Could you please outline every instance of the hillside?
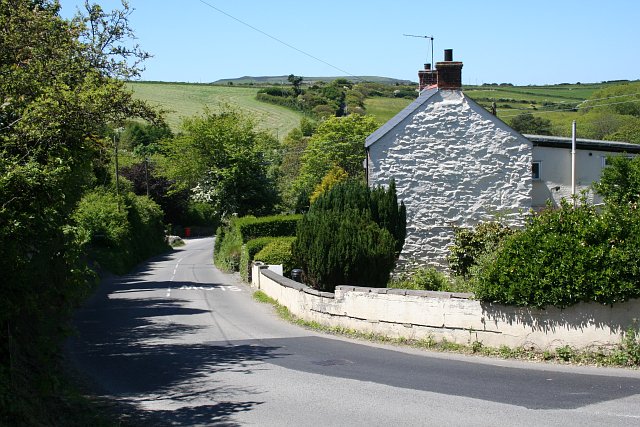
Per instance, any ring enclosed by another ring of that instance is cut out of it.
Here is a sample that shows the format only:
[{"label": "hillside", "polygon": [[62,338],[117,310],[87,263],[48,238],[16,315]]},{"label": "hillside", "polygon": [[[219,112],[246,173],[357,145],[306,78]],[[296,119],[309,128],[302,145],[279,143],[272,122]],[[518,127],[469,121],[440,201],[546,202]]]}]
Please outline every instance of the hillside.
[{"label": "hillside", "polygon": [[[182,117],[200,114],[206,107],[214,110],[223,103],[234,105],[248,112],[256,118],[262,128],[272,130],[281,140],[291,129],[298,126],[302,113],[280,106],[258,101],[255,96],[260,88],[251,86],[148,82],[128,83],[137,97],[168,110],[167,119],[173,130],[177,130]],[[548,86],[520,86],[500,85],[466,86],[462,89],[468,96],[486,108],[490,108],[492,102],[496,103],[498,117],[508,123],[518,114],[529,112],[551,121],[554,135],[570,136],[571,121],[576,119],[580,128],[580,120],[583,116],[571,110],[596,91],[619,82],[606,82],[595,84],[567,84]],[[412,101],[412,99],[374,96],[366,98],[364,102],[367,113],[374,116],[381,124],[387,121]],[[278,77],[264,77],[263,84]]]},{"label": "hillside", "polygon": [[204,84],[149,82],[130,82],[129,85],[133,90],[136,97],[168,111],[166,115],[168,123],[174,132],[179,129],[182,118],[200,114],[207,108],[215,112],[222,105],[227,104],[238,107],[247,112],[257,120],[261,128],[270,130],[280,139],[299,124],[302,114],[280,106],[264,103],[256,100],[257,88],[247,87],[238,87],[216,86]]},{"label": "hillside", "polygon": [[[411,84],[411,82],[406,80],[401,80],[393,78],[376,76],[356,76],[324,77],[319,77],[303,76],[303,84],[312,84],[318,82],[323,82],[327,83],[337,79],[347,79],[356,82],[360,81],[387,84],[392,85],[399,84],[403,85],[407,84]],[[275,84],[288,84],[288,76],[284,75],[285,76],[244,76],[239,78],[221,79],[214,82],[211,84],[218,85],[230,85],[228,84],[239,85],[266,84],[270,85]]]}]

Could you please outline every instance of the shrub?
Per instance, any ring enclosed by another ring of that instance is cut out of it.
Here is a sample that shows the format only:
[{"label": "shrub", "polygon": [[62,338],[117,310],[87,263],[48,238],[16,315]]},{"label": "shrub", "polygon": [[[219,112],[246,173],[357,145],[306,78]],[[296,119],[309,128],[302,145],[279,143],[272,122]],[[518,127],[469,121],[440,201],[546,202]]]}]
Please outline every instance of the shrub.
[{"label": "shrub", "polygon": [[395,256],[403,245],[406,231],[406,213],[403,203],[398,207],[395,186],[392,180],[388,190],[381,188],[371,190],[362,182],[351,180],[336,185],[318,197],[300,223],[297,232],[297,239],[293,246],[294,260],[303,268],[305,281],[312,286],[325,291],[333,291],[336,285],[346,284],[375,287],[385,287],[395,263]]},{"label": "shrub", "polygon": [[289,276],[291,271],[295,266],[292,254],[292,245],[296,238],[294,237],[281,237],[279,238],[274,238],[269,242],[257,253],[255,255],[254,259],[257,261],[261,261],[267,264],[283,264],[283,271],[284,275]]},{"label": "shrub", "polygon": [[233,226],[237,228],[242,237],[243,243],[253,239],[261,237],[272,237],[295,236],[297,225],[302,217],[301,215],[277,215],[279,216],[258,217],[247,217],[239,218],[234,221]]},{"label": "shrub", "polygon": [[298,223],[302,217],[301,215],[282,215],[278,216],[273,216],[256,218],[252,216],[231,219],[228,225],[219,229],[214,249],[214,257],[215,265],[224,271],[239,271],[242,264],[242,271],[247,268],[251,260],[249,259],[248,254],[241,261],[243,250],[243,244],[252,240],[263,237],[272,237],[295,236],[296,228]]},{"label": "shrub", "polygon": [[610,304],[640,297],[640,216],[635,205],[607,206],[602,213],[598,213],[595,207],[585,204],[575,207],[563,199],[559,210],[547,210],[533,217],[524,230],[508,237],[491,256],[486,257],[478,266],[478,271],[474,279],[476,296],[481,300],[521,306],[544,307],[550,305],[563,308],[580,302],[592,302]]},{"label": "shrub", "polygon": [[239,270],[240,268],[240,274],[243,279],[247,281],[251,279],[251,263],[254,259],[256,253],[260,252],[266,245],[276,239],[275,237],[262,237],[255,239],[249,240],[246,244],[242,246]]},{"label": "shrub", "polygon": [[305,282],[318,289],[331,292],[339,285],[349,284],[358,286],[385,287],[395,261],[394,251],[396,243],[390,233],[373,222],[367,212],[354,209],[343,211],[314,211],[313,206],[300,223],[296,240],[293,246],[294,259],[303,269]]},{"label": "shrub", "polygon": [[409,289],[421,290],[440,291],[448,291],[450,288],[448,279],[445,274],[441,273],[433,267],[424,267],[418,269],[410,275],[403,277],[398,280],[393,280],[390,282],[388,287],[392,288]]},{"label": "shrub", "polygon": [[101,266],[114,273],[121,274],[127,271],[141,261],[153,255],[169,249],[164,240],[163,212],[158,205],[146,196],[137,196],[131,192],[119,197],[120,202],[118,205],[118,196],[104,189],[96,189],[83,197],[73,215],[73,219],[77,225],[79,234],[83,237],[83,244],[88,246],[90,256]]},{"label": "shrub", "polygon": [[406,208],[402,202],[398,205],[395,182],[391,181],[387,190],[382,187],[371,189],[361,182],[354,180],[348,180],[335,185],[327,192],[318,197],[312,206],[312,211],[344,211],[350,209],[354,209],[369,212],[372,220],[381,227],[389,231],[395,241],[395,253],[399,254],[403,246],[406,235]]},{"label": "shrub", "polygon": [[454,231],[454,244],[449,248],[450,252],[448,260],[451,271],[456,275],[468,278],[472,267],[477,263],[479,256],[489,251],[494,251],[499,243],[506,237],[513,234],[513,230],[497,222],[486,222],[478,224],[474,229],[462,228],[456,228]]}]

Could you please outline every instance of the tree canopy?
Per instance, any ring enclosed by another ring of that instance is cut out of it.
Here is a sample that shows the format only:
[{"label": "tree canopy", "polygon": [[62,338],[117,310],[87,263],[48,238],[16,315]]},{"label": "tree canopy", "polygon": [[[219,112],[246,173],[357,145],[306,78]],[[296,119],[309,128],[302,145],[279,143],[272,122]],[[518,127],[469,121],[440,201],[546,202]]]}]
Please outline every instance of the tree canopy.
[{"label": "tree canopy", "polygon": [[310,140],[302,157],[302,166],[295,186],[299,191],[304,190],[310,194],[330,170],[336,166],[341,168],[352,178],[364,178],[363,162],[365,158],[364,144],[366,137],[378,128],[378,124],[373,117],[354,114],[344,117],[330,117],[320,124]]},{"label": "tree canopy", "polygon": [[[122,81],[112,77],[136,74],[136,68],[126,65],[145,58],[141,52],[117,48],[126,44],[129,7],[124,3],[123,15],[106,14],[101,9],[90,6],[87,15],[68,20],[59,17],[59,2],[44,0],[0,0],[0,245],[2,249],[0,268],[3,272],[2,289],[3,297],[0,301],[0,424],[9,419],[16,425],[28,414],[11,412],[26,407],[24,401],[39,398],[30,387],[39,380],[38,390],[52,390],[38,375],[48,378],[43,367],[55,349],[51,344],[61,335],[60,319],[67,315],[79,293],[86,289],[81,260],[80,238],[70,221],[71,214],[84,192],[95,180],[94,168],[106,143],[103,135],[108,127],[121,125],[126,118],[137,117],[158,122],[158,115],[143,102],[134,100]],[[14,399],[22,399],[22,405],[10,405]],[[90,32],[95,38],[86,38]]]},{"label": "tree canopy", "polygon": [[278,163],[278,142],[272,135],[257,129],[252,119],[238,111],[226,107],[221,113],[206,112],[203,116],[184,119],[182,126],[182,132],[172,139],[166,141],[164,146],[167,160],[164,166],[168,176],[175,180],[177,189],[189,189],[195,200],[209,203],[216,209],[220,216],[235,214],[242,216],[250,214],[257,215],[271,213],[278,200],[276,189],[274,164]]}]

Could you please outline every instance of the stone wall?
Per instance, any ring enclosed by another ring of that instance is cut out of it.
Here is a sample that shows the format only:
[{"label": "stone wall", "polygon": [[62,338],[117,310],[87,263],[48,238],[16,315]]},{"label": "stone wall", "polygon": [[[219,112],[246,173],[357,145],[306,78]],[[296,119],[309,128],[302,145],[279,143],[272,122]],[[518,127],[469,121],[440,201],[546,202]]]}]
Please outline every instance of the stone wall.
[{"label": "stone wall", "polygon": [[531,208],[532,181],[531,176],[532,144],[459,91],[440,90],[433,95],[406,118],[369,147],[368,167],[370,185],[387,185],[393,177],[396,182],[398,197],[407,207],[407,238],[401,256],[401,263],[414,262],[446,266],[447,247],[452,243],[454,226],[470,227],[480,222],[501,218],[511,225],[520,225],[526,212]]},{"label": "stone wall", "polygon": [[577,349],[612,346],[620,343],[624,331],[635,323],[640,312],[640,300],[608,306],[593,304],[580,304],[563,310],[554,308],[543,310],[502,306],[469,299],[470,294],[338,286],[335,294],[317,291],[255,265],[252,285],[288,308],[294,315],[309,321],[315,321],[329,326],[347,328],[389,336],[416,339],[432,338],[436,340],[444,339],[461,344],[469,344],[478,341],[487,346],[498,347],[502,346],[534,348],[540,350],[553,349],[567,345]]}]

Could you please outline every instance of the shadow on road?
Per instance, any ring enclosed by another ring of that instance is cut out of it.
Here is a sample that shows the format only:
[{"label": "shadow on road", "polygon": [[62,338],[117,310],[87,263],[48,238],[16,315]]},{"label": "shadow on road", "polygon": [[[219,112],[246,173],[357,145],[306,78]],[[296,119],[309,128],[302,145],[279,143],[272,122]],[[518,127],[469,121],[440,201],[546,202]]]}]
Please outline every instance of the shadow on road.
[{"label": "shadow on road", "polygon": [[[196,321],[189,322],[195,316],[210,313],[206,310],[190,308],[185,300],[149,294],[146,290],[165,289],[171,286],[201,286],[201,283],[179,282],[141,282],[138,275],[111,279],[103,285],[87,304],[77,312],[75,322],[77,332],[67,345],[68,357],[86,384],[86,388],[97,392],[95,398],[109,403],[120,422],[135,425],[188,425],[201,424],[234,425],[229,418],[232,414],[249,410],[262,403],[258,399],[237,401],[235,396],[259,395],[256,390],[227,387],[216,379],[216,374],[223,372],[236,372],[250,374],[261,367],[261,362],[283,356],[278,346],[267,346],[254,342],[200,342],[184,338],[207,328]],[[144,298],[145,293],[155,297]]]}]

